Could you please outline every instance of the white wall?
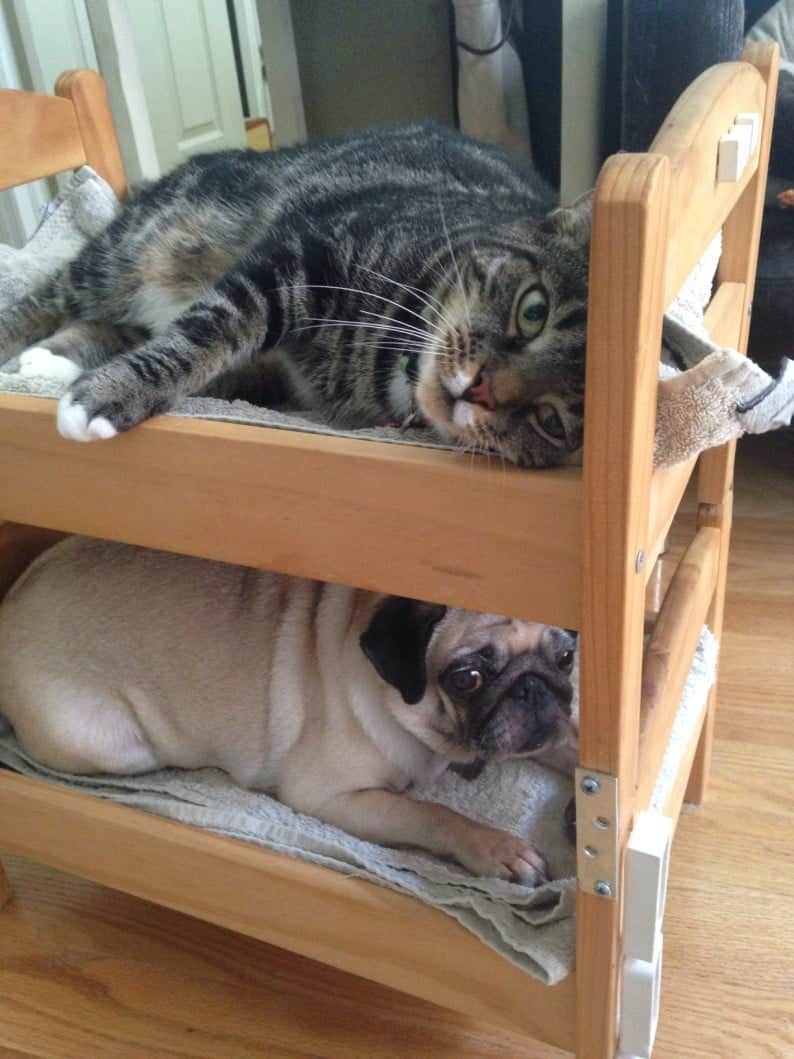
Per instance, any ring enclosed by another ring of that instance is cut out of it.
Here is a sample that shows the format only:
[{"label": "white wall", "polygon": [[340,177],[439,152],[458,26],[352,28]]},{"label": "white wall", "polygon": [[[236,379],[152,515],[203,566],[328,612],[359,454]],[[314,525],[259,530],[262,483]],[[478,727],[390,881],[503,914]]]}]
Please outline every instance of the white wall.
[{"label": "white wall", "polygon": [[607,0],[562,0],[562,102],[561,125],[561,180],[560,199],[563,204],[569,204],[579,195],[593,187],[600,167],[606,48]]}]

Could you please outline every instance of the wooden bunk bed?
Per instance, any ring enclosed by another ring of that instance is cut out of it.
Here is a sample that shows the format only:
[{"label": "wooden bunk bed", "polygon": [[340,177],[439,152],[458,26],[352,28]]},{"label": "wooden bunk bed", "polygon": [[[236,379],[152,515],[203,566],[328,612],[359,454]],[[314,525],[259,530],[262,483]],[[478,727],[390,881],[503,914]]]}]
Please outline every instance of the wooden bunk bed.
[{"label": "wooden bunk bed", "polygon": [[[589,1059],[614,1059],[617,1045],[623,902],[621,865],[636,813],[649,802],[701,625],[720,634],[730,533],[733,445],[706,452],[697,462],[697,529],[665,597],[643,663],[644,600],[657,559],[695,465],[691,462],[654,472],[651,459],[662,314],[720,226],[725,237],[717,288],[705,318],[714,341],[745,350],[777,78],[776,50],[753,45],[739,62],[711,68],[682,95],[647,154],[623,154],[606,161],[598,182],[592,230],[584,470],[512,471],[450,452],[163,416],[109,442],[76,446],[56,434],[53,400],[0,395],[0,590],[62,532],[76,532],[564,625],[581,633],[581,742],[578,793],[580,821],[590,807],[583,789],[595,779],[609,789],[618,806],[611,837],[619,865],[611,886],[593,888],[591,872],[578,875],[576,973],[552,988],[529,978],[445,915],[385,888],[8,772],[0,772],[0,848],[222,925],[462,1012],[500,1023]],[[103,84],[98,75],[82,70],[59,79],[55,97],[0,91],[0,189],[89,162],[122,196],[126,185]],[[663,812],[676,821],[684,801],[702,802],[708,775],[715,701],[713,692],[704,721],[691,738]],[[737,181],[717,181],[718,140],[744,112],[761,115],[760,138]]]}]

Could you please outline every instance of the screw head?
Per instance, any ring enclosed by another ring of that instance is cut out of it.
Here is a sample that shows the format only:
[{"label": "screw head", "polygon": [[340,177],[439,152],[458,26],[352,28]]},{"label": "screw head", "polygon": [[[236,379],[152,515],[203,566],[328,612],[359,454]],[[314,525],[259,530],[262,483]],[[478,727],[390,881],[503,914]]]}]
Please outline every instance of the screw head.
[{"label": "screw head", "polygon": [[639,573],[644,568],[645,562],[645,556],[644,552],[641,548],[636,555],[635,566],[635,570]]},{"label": "screw head", "polygon": [[589,776],[585,776],[581,783],[581,789],[585,794],[592,795],[596,794],[600,789],[600,782],[595,777]]},{"label": "screw head", "polygon": [[604,897],[611,897],[613,893],[611,885],[607,882],[602,880],[597,880],[594,886],[594,892],[598,895]]}]

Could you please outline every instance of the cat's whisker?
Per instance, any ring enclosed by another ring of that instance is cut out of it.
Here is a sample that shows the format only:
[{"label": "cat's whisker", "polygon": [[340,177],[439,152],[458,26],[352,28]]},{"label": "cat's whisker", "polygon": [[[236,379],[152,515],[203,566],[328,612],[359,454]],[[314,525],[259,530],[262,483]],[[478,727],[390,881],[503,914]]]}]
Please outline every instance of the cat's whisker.
[{"label": "cat's whisker", "polygon": [[[297,328],[292,328],[288,334],[293,335],[309,331],[319,331],[328,328],[335,328],[339,329],[348,328],[352,331],[367,330],[378,332],[389,332],[393,330],[387,326],[366,323],[360,324],[348,321],[320,321]],[[445,351],[434,350],[429,348],[426,339],[423,341],[418,338],[403,338],[395,337],[393,341],[395,350],[415,351],[438,357],[442,357],[446,355]],[[383,339],[378,344],[383,344]]]},{"label": "cat's whisker", "polygon": [[[388,332],[396,337],[400,336],[401,332],[390,325],[365,321],[352,321],[316,318],[307,318],[307,326],[292,329],[290,333],[305,330],[318,330],[326,326],[331,327],[347,327],[353,330],[367,330]],[[402,332],[403,337],[415,341],[420,344],[427,345],[429,337],[425,334],[406,331]]]},{"label": "cat's whisker", "polygon": [[470,332],[471,327],[471,322],[469,305],[461,273],[454,250],[449,232],[441,199],[439,197],[438,202],[442,224],[445,236],[457,277],[459,289],[463,300],[467,323]]},{"label": "cat's whisker", "polygon": [[385,281],[414,294],[430,309],[434,311],[448,326],[452,327],[452,322],[442,302],[431,294],[416,287],[400,282],[382,273],[357,263],[355,267]]},{"label": "cat's whisker", "polygon": [[[429,347],[430,337],[427,333],[412,329],[404,329],[393,324],[368,321],[355,321],[339,320],[331,318],[311,318],[305,318],[310,326],[292,329],[291,334],[301,330],[315,329],[319,330],[325,326],[334,327],[349,327],[356,330],[367,330],[388,332],[397,340],[404,340],[414,342],[423,348]],[[444,345],[444,349],[449,348]]]},{"label": "cat's whisker", "polygon": [[366,310],[362,310],[360,315],[370,317],[387,322],[395,331],[400,331],[404,333],[412,333],[427,338],[428,334],[427,329],[421,329],[410,324],[405,324],[393,322],[393,319],[383,314],[373,312]]},{"label": "cat's whisker", "polygon": [[342,292],[362,295],[365,297],[370,297],[391,305],[415,317],[422,322],[423,325],[427,326],[427,320],[420,314],[396,301],[379,294],[359,288],[347,287],[327,284],[291,284],[292,289],[315,289],[336,290]]}]

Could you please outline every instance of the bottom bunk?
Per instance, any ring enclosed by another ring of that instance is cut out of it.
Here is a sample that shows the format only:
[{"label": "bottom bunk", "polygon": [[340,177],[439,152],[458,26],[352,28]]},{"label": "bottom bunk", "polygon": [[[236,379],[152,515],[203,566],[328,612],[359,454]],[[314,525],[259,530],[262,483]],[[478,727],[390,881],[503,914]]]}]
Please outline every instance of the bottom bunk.
[{"label": "bottom bunk", "polygon": [[[152,798],[159,776],[116,778],[116,791],[100,780],[102,798],[85,793],[87,785],[40,769],[20,755],[12,734],[0,735],[0,848],[249,935],[470,1016],[481,1018],[565,1049],[573,1050],[576,1006],[573,848],[569,849],[568,875],[556,889],[549,886],[544,909],[550,922],[539,927],[551,965],[539,965],[546,982],[527,974],[527,961],[508,952],[496,926],[509,907],[496,903],[476,917],[464,914],[465,901],[446,912],[356,875],[361,865],[339,862],[332,868],[267,849],[239,840],[114,802],[139,802],[142,789]],[[670,747],[655,763],[660,779],[638,806],[677,820],[705,716],[705,705],[716,667],[716,641],[704,632],[691,674],[681,674],[682,703],[666,729]],[[5,587],[55,535],[41,531],[16,536],[20,544],[5,563]],[[554,810],[549,826],[562,832],[563,808],[571,794],[571,782],[561,779],[548,803]],[[173,797],[171,816],[198,819],[198,795],[195,786],[189,798]],[[650,639],[659,669],[670,611],[663,609],[668,621],[657,621],[657,636]],[[682,578],[690,578],[692,564],[683,563],[674,579],[679,591],[667,591],[667,608],[681,595]],[[326,845],[313,848],[314,861],[333,863]],[[690,629],[700,616],[699,607],[686,623],[672,622],[674,629]],[[234,829],[242,835],[240,803],[234,803]],[[530,891],[511,884],[497,884],[504,890],[524,891],[525,900]],[[481,880],[469,879],[472,891],[481,890]],[[263,795],[240,792],[248,798],[272,800]],[[14,534],[6,526],[6,543]]]}]

